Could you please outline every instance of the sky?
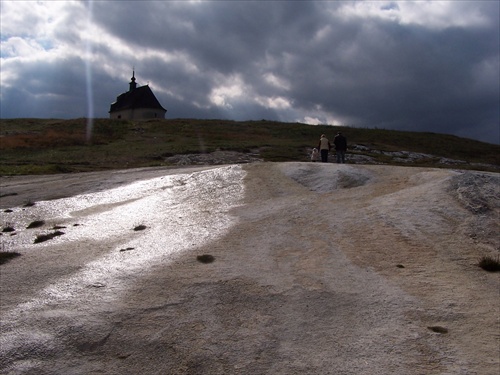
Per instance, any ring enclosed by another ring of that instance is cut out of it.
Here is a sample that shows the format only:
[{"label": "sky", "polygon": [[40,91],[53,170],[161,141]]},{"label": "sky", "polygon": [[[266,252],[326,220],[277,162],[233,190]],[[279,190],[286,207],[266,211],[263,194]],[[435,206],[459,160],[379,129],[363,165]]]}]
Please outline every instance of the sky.
[{"label": "sky", "polygon": [[149,85],[167,113],[166,118],[182,118],[248,120],[265,120],[445,133],[500,145],[500,0],[448,1],[228,1],[119,1],[6,1],[0,0],[1,57],[0,118],[108,118],[110,106],[118,95],[128,90],[133,71],[139,85]]}]

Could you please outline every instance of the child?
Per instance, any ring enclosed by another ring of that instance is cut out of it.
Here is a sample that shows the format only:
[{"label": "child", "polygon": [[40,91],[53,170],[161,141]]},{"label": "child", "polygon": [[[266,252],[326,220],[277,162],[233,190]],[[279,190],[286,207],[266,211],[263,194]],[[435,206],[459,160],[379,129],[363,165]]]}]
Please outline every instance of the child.
[{"label": "child", "polygon": [[311,156],[311,160],[312,162],[316,162],[319,158],[319,153],[317,148],[313,148]]}]

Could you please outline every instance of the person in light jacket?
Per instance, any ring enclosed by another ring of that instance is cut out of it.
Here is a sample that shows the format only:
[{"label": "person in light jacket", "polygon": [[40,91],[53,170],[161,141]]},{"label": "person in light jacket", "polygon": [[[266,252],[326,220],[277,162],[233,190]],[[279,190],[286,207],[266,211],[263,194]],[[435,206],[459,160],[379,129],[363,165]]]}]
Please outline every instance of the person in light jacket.
[{"label": "person in light jacket", "polygon": [[329,141],[324,134],[322,134],[318,145],[318,149],[320,150],[321,160],[323,162],[328,162],[328,155],[331,148],[331,145]]}]

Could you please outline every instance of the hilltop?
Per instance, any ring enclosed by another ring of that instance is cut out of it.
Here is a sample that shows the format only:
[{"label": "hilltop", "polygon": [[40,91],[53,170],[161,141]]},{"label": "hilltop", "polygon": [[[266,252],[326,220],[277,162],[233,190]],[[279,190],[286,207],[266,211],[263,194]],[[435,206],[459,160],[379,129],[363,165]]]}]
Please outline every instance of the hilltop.
[{"label": "hilltop", "polygon": [[324,132],[331,140],[337,131],[342,131],[348,138],[348,151],[347,160],[349,164],[375,164],[483,170],[499,172],[500,168],[500,146],[445,134],[348,127],[344,126],[311,125],[268,121],[246,121],[179,119],[134,121],[95,119],[89,129],[87,118],[68,120],[46,119],[0,119],[0,175],[9,175],[67,173],[129,168],[246,163],[257,160],[278,162],[287,161],[308,161],[311,149],[316,146],[320,135]]}]

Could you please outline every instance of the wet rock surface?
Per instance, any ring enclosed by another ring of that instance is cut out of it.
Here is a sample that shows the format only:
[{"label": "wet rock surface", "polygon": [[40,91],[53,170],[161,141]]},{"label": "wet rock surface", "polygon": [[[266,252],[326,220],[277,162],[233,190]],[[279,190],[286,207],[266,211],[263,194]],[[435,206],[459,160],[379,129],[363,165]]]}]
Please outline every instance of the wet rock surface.
[{"label": "wet rock surface", "polygon": [[[5,250],[20,252],[20,256],[0,266],[1,309],[0,372],[8,374],[71,374],[94,373],[119,374],[449,374],[496,374],[499,368],[497,323],[499,275],[483,272],[476,264],[479,256],[499,253],[498,239],[491,235],[499,230],[498,174],[416,168],[308,163],[252,163],[242,165],[172,169],[160,168],[67,176],[13,178],[1,181],[15,194],[1,198],[3,220],[19,229],[17,235],[0,237]],[[65,234],[39,244],[33,244],[33,236],[63,226]],[[11,204],[28,198],[37,204],[30,207]],[[27,230],[26,225],[38,219],[44,226]],[[489,231],[477,233],[487,216]]]}]

